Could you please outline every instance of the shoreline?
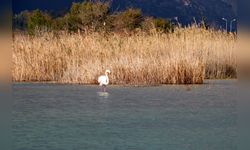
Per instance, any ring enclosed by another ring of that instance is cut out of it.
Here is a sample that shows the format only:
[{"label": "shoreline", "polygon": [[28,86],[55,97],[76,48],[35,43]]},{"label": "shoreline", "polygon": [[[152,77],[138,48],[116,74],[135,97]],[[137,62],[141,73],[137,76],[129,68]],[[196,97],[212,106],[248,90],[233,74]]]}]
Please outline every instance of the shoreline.
[{"label": "shoreline", "polygon": [[[111,87],[153,87],[170,86],[187,86],[204,85],[208,85],[216,83],[214,82],[229,81],[236,82],[239,80],[236,78],[229,78],[225,79],[206,79],[205,78],[204,83],[198,84],[150,84],[146,85],[146,84],[135,85],[131,84],[111,84],[107,86]],[[57,85],[72,85],[89,86],[100,86],[97,84],[92,84],[76,83],[65,83],[52,81],[44,82],[39,82],[41,81],[35,82],[26,81],[24,82],[12,82],[12,84],[41,84],[46,85],[44,84]],[[210,83],[211,82],[213,83]]]}]

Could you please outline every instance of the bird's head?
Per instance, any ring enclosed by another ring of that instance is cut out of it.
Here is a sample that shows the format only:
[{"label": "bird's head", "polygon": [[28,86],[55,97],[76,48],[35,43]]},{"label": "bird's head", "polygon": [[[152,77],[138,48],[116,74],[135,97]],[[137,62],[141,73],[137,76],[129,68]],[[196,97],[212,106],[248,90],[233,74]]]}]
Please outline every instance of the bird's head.
[{"label": "bird's head", "polygon": [[106,74],[110,74],[112,72],[110,70],[106,70],[105,72]]}]

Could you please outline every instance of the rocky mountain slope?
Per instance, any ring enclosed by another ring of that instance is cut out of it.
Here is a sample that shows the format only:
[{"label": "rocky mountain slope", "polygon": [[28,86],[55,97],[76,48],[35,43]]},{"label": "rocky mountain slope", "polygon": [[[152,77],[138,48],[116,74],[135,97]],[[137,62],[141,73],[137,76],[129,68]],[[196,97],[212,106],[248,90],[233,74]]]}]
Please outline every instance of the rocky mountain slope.
[{"label": "rocky mountain slope", "polygon": [[176,17],[178,17],[179,21],[182,23],[186,24],[194,21],[195,19],[198,23],[203,18],[204,18],[212,25],[221,25],[223,22],[221,18],[226,18],[230,20],[236,17],[236,11],[234,11],[234,1],[236,0],[113,0],[112,8],[117,10],[121,10],[126,8],[128,7],[132,7],[141,8],[144,14],[146,15],[155,16],[159,17],[172,19]]}]

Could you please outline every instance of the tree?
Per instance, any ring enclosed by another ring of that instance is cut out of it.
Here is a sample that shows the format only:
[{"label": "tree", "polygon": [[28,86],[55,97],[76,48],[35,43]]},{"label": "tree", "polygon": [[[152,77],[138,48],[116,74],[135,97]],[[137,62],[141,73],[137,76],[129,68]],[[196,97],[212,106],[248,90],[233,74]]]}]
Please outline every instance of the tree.
[{"label": "tree", "polygon": [[79,29],[82,30],[87,27],[92,29],[97,30],[103,27],[106,19],[109,14],[109,11],[110,7],[109,3],[104,3],[99,1],[97,2],[85,1],[87,2],[79,3],[73,3],[69,13],[65,16],[67,26],[70,31],[74,31]]},{"label": "tree", "polygon": [[117,30],[123,30],[123,29],[132,31],[133,30],[137,28],[141,28],[142,23],[143,21],[143,17],[142,13],[140,9],[134,9],[130,8],[126,10],[126,11],[118,13],[114,15],[113,24],[114,28]]},{"label": "tree", "polygon": [[46,30],[46,31],[51,29],[52,25],[52,20],[50,16],[46,13],[43,13],[39,10],[35,10],[35,11],[31,13],[31,15],[28,20],[28,29],[29,33],[34,34],[35,31],[38,30],[36,31]]}]

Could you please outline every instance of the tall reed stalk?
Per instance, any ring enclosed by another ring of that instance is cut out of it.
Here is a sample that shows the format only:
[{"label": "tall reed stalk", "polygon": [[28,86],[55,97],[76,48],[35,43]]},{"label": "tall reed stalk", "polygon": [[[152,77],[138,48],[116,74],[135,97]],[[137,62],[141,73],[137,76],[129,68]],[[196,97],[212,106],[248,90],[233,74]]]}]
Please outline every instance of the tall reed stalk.
[{"label": "tall reed stalk", "polygon": [[111,70],[110,80],[112,84],[199,84],[203,83],[204,79],[213,78],[232,78],[236,77],[236,58],[234,52],[236,44],[235,35],[212,30],[207,30],[192,26],[194,27],[182,28],[177,29],[172,33],[156,33],[158,32],[146,33],[140,32],[130,35],[124,35],[116,33],[107,34],[99,33],[78,33],[72,34],[66,33],[43,33],[38,36],[30,36],[18,33],[14,34],[13,70],[13,81],[52,81],[64,83],[71,83],[94,84],[97,82],[97,76],[103,74],[106,68]]}]

